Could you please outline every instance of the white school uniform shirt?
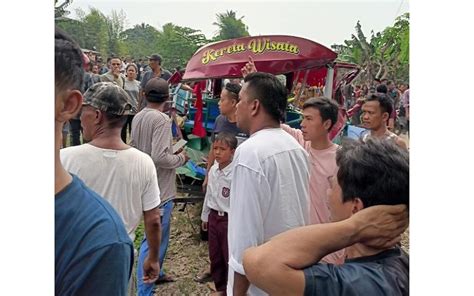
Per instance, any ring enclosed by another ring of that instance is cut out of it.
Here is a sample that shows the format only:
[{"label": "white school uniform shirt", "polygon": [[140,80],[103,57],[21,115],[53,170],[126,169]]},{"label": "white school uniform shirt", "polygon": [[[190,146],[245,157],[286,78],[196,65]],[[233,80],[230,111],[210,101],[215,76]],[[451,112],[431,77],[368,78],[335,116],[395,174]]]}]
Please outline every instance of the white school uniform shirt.
[{"label": "white school uniform shirt", "polygon": [[[229,265],[227,295],[232,295],[234,271],[244,275],[245,273],[242,265],[243,253],[247,248],[260,245],[266,242],[276,235],[290,229],[308,224],[308,215],[309,195],[308,191],[309,167],[308,154],[294,138],[280,128],[259,130],[237,148],[234,158],[234,164],[232,181],[228,230],[229,258]],[[251,284],[248,291],[248,295],[267,295],[266,293]]]},{"label": "white school uniform shirt", "polygon": [[201,216],[201,220],[208,223],[208,216],[211,209],[217,211],[229,213],[230,203],[230,191],[231,185],[232,171],[233,165],[231,163],[221,170],[219,169],[219,165],[216,161],[210,169],[208,177],[208,182]]}]

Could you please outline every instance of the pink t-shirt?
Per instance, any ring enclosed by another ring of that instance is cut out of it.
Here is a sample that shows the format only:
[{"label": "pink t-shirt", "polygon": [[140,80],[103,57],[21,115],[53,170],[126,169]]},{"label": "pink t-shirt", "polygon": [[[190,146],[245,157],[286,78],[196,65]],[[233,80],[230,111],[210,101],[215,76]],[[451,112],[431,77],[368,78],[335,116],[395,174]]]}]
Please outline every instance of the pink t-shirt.
[{"label": "pink t-shirt", "polygon": [[[294,137],[305,149],[309,153],[311,166],[310,170],[309,191],[310,199],[309,218],[310,224],[318,224],[330,222],[330,214],[327,190],[330,188],[329,177],[336,176],[338,168],[336,164],[336,152],[339,146],[335,144],[328,148],[323,150],[312,149],[310,141],[305,141],[301,130],[291,128],[291,127],[282,123],[281,128]],[[327,255],[322,261],[335,264],[342,264],[344,260],[344,250],[343,250]]]}]

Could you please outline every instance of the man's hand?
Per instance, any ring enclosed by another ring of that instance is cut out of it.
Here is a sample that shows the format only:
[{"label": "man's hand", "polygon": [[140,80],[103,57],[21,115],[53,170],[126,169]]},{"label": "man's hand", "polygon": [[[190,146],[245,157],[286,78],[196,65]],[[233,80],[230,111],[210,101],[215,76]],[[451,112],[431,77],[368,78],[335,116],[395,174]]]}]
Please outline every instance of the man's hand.
[{"label": "man's hand", "polygon": [[158,279],[160,271],[160,267],[158,259],[155,261],[151,261],[147,255],[147,258],[145,259],[143,267],[144,271],[143,282],[146,284],[151,284],[155,282]]},{"label": "man's hand", "polygon": [[208,222],[206,222],[202,221],[201,227],[203,231],[208,231]]},{"label": "man's hand", "polygon": [[249,55],[249,60],[243,68],[241,69],[242,75],[244,78],[249,74],[255,72],[257,72],[257,70],[254,63],[252,58]]},{"label": "man's hand", "polygon": [[115,78],[118,78],[119,77],[121,73],[120,71],[120,67],[113,67],[112,71],[112,75],[113,74]]},{"label": "man's hand", "polygon": [[400,235],[405,231],[409,224],[407,207],[404,205],[397,205],[393,206],[382,205],[378,206],[372,206],[364,209],[358,212],[350,218],[351,222],[356,226],[357,241],[362,242],[366,245],[374,248],[381,249],[388,248],[393,246],[401,240]]},{"label": "man's hand", "polygon": [[190,158],[187,154],[185,150],[181,152],[180,155],[184,155],[183,156],[185,160],[185,164]]}]

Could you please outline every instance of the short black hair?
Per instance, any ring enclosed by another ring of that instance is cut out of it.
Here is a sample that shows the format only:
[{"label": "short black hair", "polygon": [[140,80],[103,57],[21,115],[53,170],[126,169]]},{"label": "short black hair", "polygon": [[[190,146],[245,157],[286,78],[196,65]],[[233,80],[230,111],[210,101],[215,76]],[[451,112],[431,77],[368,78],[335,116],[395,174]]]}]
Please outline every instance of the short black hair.
[{"label": "short black hair", "polygon": [[343,203],[358,197],[362,200],[364,207],[368,207],[376,205],[389,205],[404,204],[409,206],[409,156],[408,151],[400,147],[392,140],[370,138],[365,141],[348,139],[342,143],[342,147],[337,151],[336,158],[336,162],[339,169],[337,175],[337,179],[342,191]]},{"label": "short black hair", "polygon": [[329,132],[337,121],[339,108],[337,102],[328,98],[324,97],[320,97],[316,98],[311,98],[307,99],[303,105],[303,110],[310,107],[318,109],[323,122],[327,120],[331,120],[331,124],[328,130]]},{"label": "short black hair", "polygon": [[128,116],[124,115],[119,115],[101,111],[106,119],[108,127],[111,128],[123,128],[128,118]]},{"label": "short black hair", "polygon": [[262,105],[264,110],[270,115],[272,119],[279,122],[284,120],[286,107],[287,107],[287,88],[273,75],[268,73],[258,72],[254,72],[249,74],[244,78],[244,82],[248,83],[248,87],[253,96],[253,99],[258,99]]},{"label": "short black hair", "polygon": [[236,137],[234,134],[227,132],[219,132],[214,138],[214,139],[213,143],[219,141],[224,143],[228,145],[231,149],[235,150],[237,147],[238,142]]},{"label": "short black hair", "polygon": [[149,92],[151,93],[145,95],[145,97],[148,102],[155,103],[162,103],[168,101],[170,97],[169,95],[162,95],[158,94],[154,91]]},{"label": "short black hair", "polygon": [[390,115],[392,113],[393,109],[393,103],[392,99],[385,94],[383,93],[372,93],[368,95],[366,100],[365,101],[365,102],[374,101],[378,101],[382,110],[382,113],[386,112]]},{"label": "short black hair", "polygon": [[56,27],[55,30],[55,86],[56,90],[63,90],[68,88],[83,91],[82,86],[84,78],[83,55],[79,45],[69,36],[62,30]]},{"label": "short black hair", "polygon": [[229,82],[225,85],[225,89],[231,94],[232,98],[236,100],[237,101],[239,101],[239,93],[241,89],[241,86],[238,84]]},{"label": "short black hair", "polygon": [[381,93],[387,94],[388,93],[388,89],[386,85],[382,84],[378,85],[376,88],[376,92]]}]

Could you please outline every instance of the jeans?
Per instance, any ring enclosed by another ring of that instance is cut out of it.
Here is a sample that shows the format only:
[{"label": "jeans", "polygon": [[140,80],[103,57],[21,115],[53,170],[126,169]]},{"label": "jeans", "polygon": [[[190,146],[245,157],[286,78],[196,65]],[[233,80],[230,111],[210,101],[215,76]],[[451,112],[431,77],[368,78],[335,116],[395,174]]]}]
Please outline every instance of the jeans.
[{"label": "jeans", "polygon": [[127,143],[127,129],[131,135],[131,125],[134,115],[128,115],[127,118],[127,120],[124,125],[121,132],[121,137],[124,143]]},{"label": "jeans", "polygon": [[[161,227],[162,231],[160,247],[159,251],[160,273],[160,277],[164,276],[163,265],[169,243],[170,227],[171,214],[173,209],[174,205],[173,201],[171,199],[159,207],[163,209],[163,213],[161,217]],[[143,267],[144,261],[147,256],[149,251],[146,236],[145,234],[140,247],[139,252],[138,262],[137,269],[137,296],[153,296],[154,284],[143,284]]]}]

